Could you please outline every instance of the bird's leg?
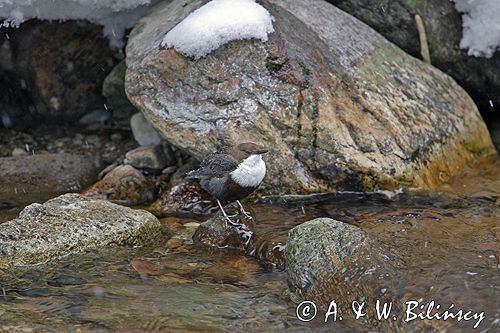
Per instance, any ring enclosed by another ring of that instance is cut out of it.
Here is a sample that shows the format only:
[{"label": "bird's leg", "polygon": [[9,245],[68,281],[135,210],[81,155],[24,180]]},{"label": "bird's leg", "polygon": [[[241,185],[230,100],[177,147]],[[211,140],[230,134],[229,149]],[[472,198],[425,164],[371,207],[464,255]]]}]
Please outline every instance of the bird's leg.
[{"label": "bird's leg", "polygon": [[230,217],[225,211],[220,201],[218,199],[217,202],[219,206],[226,221],[230,223],[231,225],[236,226],[240,226],[240,224],[238,224],[232,221]]},{"label": "bird's leg", "polygon": [[253,219],[253,218],[250,213],[251,212],[246,211],[243,206],[239,200],[236,201],[239,207],[241,212],[245,217],[245,218],[249,219]]}]

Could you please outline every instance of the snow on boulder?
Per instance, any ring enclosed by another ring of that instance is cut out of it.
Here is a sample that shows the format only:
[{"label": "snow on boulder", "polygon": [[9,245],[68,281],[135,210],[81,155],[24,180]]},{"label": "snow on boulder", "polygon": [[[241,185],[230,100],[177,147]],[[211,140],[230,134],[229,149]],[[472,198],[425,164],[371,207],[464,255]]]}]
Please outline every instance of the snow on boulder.
[{"label": "snow on boulder", "polygon": [[143,16],[148,11],[149,6],[157,2],[157,0],[52,0],[48,1],[42,0],[12,0],[10,1],[0,1],[0,27],[5,26],[17,27],[22,23],[30,19],[35,18],[45,20],[61,20],[84,19],[97,24],[104,26],[104,35],[110,39],[110,46],[120,48],[123,44],[123,37],[126,30],[134,26],[137,20]]},{"label": "snow on boulder", "polygon": [[462,17],[463,23],[463,36],[460,45],[461,48],[468,48],[468,55],[491,57],[495,51],[500,49],[500,0],[454,0],[456,9],[461,12],[464,13]]},{"label": "snow on boulder", "polygon": [[166,34],[161,46],[169,48],[173,47],[179,52],[187,56],[198,59],[208,54],[212,51],[229,42],[234,40],[249,39],[253,38],[267,41],[269,33],[274,31],[272,23],[273,19],[267,10],[253,0],[213,0],[192,13]]}]

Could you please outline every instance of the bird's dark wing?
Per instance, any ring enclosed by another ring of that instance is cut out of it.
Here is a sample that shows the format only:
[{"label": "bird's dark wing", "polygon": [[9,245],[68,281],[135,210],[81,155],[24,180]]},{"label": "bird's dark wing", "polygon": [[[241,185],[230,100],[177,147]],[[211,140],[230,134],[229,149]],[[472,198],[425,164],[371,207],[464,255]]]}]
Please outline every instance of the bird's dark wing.
[{"label": "bird's dark wing", "polygon": [[207,157],[201,164],[200,168],[187,173],[186,176],[194,178],[207,177],[215,177],[220,178],[237,168],[238,162],[231,156],[227,154],[219,153],[215,153],[207,156]]}]

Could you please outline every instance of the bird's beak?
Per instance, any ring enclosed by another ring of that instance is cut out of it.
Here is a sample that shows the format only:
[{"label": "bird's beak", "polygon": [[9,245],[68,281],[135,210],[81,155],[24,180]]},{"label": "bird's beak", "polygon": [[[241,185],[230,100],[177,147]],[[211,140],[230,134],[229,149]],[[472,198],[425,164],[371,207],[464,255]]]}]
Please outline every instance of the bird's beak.
[{"label": "bird's beak", "polygon": [[264,154],[268,152],[268,150],[266,149],[261,149],[257,151],[257,154]]}]

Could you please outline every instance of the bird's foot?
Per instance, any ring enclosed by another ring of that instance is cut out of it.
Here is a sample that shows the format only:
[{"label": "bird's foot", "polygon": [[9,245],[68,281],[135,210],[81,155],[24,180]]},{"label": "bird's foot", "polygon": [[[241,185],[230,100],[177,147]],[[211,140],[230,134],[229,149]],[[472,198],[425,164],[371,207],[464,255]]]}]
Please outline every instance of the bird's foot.
[{"label": "bird's foot", "polygon": [[220,201],[218,199],[217,202],[221,211],[226,222],[234,226],[240,226],[240,224],[236,223],[231,220],[231,218],[238,216],[238,214],[232,215],[231,216],[226,213]]},{"label": "bird's foot", "polygon": [[253,220],[253,218],[251,214],[249,214],[251,213],[243,210],[241,212],[246,219],[249,220]]},{"label": "bird's foot", "polygon": [[226,222],[233,226],[241,226],[241,224],[235,222],[230,218],[237,216],[238,214],[230,216],[228,215],[224,215],[224,218]]},{"label": "bird's foot", "polygon": [[239,209],[241,213],[247,220],[249,220],[253,221],[253,218],[250,212],[246,211],[240,201],[237,200],[237,203],[239,207]]}]

